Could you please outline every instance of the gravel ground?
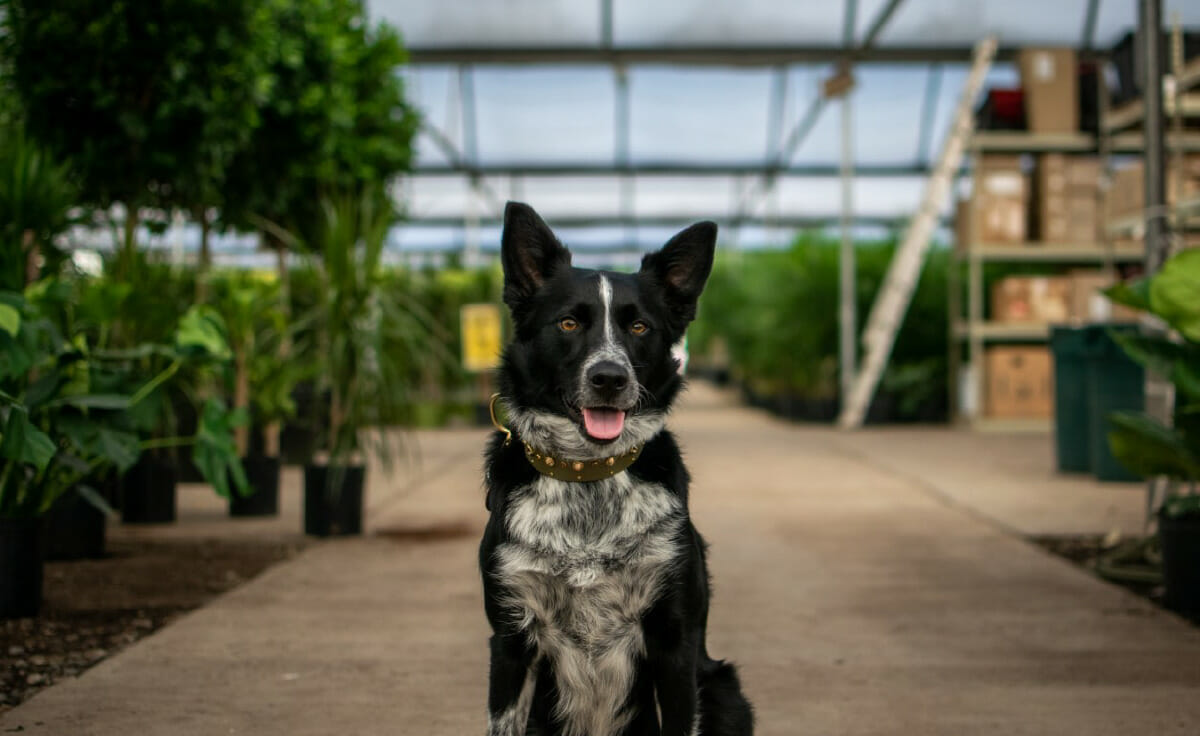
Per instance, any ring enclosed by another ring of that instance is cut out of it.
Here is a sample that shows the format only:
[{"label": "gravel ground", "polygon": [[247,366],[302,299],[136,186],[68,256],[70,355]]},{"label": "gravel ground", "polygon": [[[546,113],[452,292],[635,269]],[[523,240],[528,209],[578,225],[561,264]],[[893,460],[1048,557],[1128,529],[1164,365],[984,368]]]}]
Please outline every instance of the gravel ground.
[{"label": "gravel ground", "polygon": [[[1096,573],[1096,566],[1101,557],[1119,550],[1124,551],[1124,558],[1141,569],[1154,570],[1157,566],[1156,562],[1140,559],[1137,553],[1141,548],[1143,540],[1136,538],[1131,538],[1120,541],[1116,546],[1102,535],[1083,535],[1081,536],[1048,536],[1034,537],[1030,540],[1053,554],[1064,558],[1092,572],[1102,579],[1126,589],[1151,601],[1157,605],[1163,606],[1163,588],[1161,584],[1151,584],[1110,580]],[[1192,621],[1200,626],[1200,620]]]},{"label": "gravel ground", "polygon": [[297,541],[193,540],[152,541],[123,539],[108,542],[109,556],[104,559],[46,563],[42,614],[38,618],[0,621],[0,713],[9,709],[58,680],[73,677],[208,600],[247,581],[271,565],[294,556],[304,544]]}]

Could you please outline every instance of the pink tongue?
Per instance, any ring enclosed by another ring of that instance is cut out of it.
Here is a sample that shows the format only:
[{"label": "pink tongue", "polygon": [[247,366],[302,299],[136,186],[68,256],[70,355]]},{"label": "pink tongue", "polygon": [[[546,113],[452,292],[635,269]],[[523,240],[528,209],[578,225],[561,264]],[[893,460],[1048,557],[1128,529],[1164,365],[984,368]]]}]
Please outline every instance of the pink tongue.
[{"label": "pink tongue", "polygon": [[587,433],[595,439],[607,440],[616,439],[621,433],[626,412],[620,410],[605,408],[583,408],[582,412]]}]

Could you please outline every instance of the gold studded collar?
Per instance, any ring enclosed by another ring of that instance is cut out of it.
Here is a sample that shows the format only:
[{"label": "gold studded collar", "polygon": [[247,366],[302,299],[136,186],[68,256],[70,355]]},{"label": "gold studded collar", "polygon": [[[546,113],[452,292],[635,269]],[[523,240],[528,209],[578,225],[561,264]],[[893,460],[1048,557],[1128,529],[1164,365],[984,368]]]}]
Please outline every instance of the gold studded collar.
[{"label": "gold studded collar", "polygon": [[631,466],[638,458],[642,449],[636,446],[621,454],[595,460],[571,460],[557,458],[545,453],[538,452],[528,443],[524,443],[526,458],[541,473],[557,480],[573,482],[588,482],[602,480],[613,476]]},{"label": "gold studded collar", "polygon": [[[638,458],[643,448],[639,446],[633,447],[623,453],[594,460],[574,460],[559,458],[536,450],[528,442],[524,442],[525,455],[532,466],[544,475],[558,480],[572,482],[592,482],[611,477],[629,468]],[[495,411],[495,405],[500,395],[495,393],[491,398],[489,409],[493,426],[506,435],[505,446],[512,442],[513,437],[512,432],[498,421]]]}]

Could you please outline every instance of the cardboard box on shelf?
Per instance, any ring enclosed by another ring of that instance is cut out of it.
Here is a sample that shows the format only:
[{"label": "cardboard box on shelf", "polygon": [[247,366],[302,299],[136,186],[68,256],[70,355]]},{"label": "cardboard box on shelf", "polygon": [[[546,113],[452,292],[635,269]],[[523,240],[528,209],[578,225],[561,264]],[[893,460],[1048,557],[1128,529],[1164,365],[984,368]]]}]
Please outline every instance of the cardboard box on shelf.
[{"label": "cardboard box on shelf", "polygon": [[1139,318],[1139,313],[1135,310],[1112,302],[1102,292],[1117,281],[1114,274],[1101,270],[1074,270],[1067,277],[1070,284],[1070,319],[1074,323],[1122,322],[1136,322]]},{"label": "cardboard box on shelf", "polygon": [[993,285],[991,317],[992,321],[1008,323],[1017,322],[1053,323],[1066,321],[1070,318],[1071,295],[1071,285],[1068,278],[1055,276],[1010,276],[999,280]]},{"label": "cardboard box on shelf", "polygon": [[1020,167],[1020,157],[1007,155],[984,155],[977,158],[972,197],[969,206],[971,222],[974,230],[973,236],[983,243],[992,244],[1019,244],[1027,241],[1027,208],[1029,192],[1028,179]]},{"label": "cardboard box on shelf", "polygon": [[1049,349],[1043,346],[993,346],[985,351],[985,416],[999,418],[1049,418],[1053,411],[1052,361]]},{"label": "cardboard box on shelf", "polygon": [[1093,157],[1071,157],[1061,154],[1049,153],[1038,156],[1034,180],[1034,206],[1031,212],[1031,219],[1037,239],[1060,244],[1091,244],[1097,241],[1099,234],[1099,203],[1098,199],[1100,167],[1099,160]]},{"label": "cardboard box on shelf", "polygon": [[1078,63],[1075,51],[1069,48],[1029,48],[1021,51],[1018,56],[1020,76],[1025,95],[1026,118],[1028,130],[1035,133],[1069,133],[1079,131],[1079,119]]},{"label": "cardboard box on shelf", "polygon": [[[1134,160],[1113,171],[1105,206],[1105,216],[1109,218],[1122,217],[1139,213],[1144,209],[1145,196],[1144,187],[1144,166],[1142,161]],[[1169,205],[1173,205],[1180,199],[1189,200],[1200,197],[1200,156],[1190,155],[1185,158],[1181,169],[1172,158],[1168,163],[1166,179],[1166,200]]]}]

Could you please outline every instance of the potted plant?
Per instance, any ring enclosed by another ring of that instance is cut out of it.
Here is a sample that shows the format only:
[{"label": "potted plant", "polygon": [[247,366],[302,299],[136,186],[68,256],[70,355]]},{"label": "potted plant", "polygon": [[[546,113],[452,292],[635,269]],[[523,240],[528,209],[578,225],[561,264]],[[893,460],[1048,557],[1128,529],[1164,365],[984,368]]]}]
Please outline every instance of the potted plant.
[{"label": "potted plant", "polygon": [[[127,282],[100,277],[79,283],[76,307],[68,305],[73,329],[94,345],[93,354],[103,359],[102,369],[94,372],[93,382],[107,393],[138,395],[138,401],[126,412],[145,449],[133,466],[120,477],[119,505],[123,521],[130,523],[166,523],[174,520],[178,469],[190,461],[178,452],[192,446],[191,466],[223,496],[228,495],[230,478],[217,478],[199,466],[198,459],[213,450],[226,466],[228,458],[212,444],[232,439],[232,426],[244,420],[244,413],[228,413],[222,402],[200,398],[200,387],[212,382],[206,376],[224,369],[231,358],[223,320],[211,307],[194,305],[177,309],[165,299],[154,300]],[[153,265],[139,258],[132,262],[147,277]],[[146,376],[162,376],[161,380],[142,386]],[[239,471],[233,485],[241,487],[241,465],[232,463]],[[183,407],[188,415],[182,423],[178,413]]]},{"label": "potted plant", "polygon": [[1110,288],[1106,293],[1113,301],[1150,312],[1167,328],[1154,335],[1117,333],[1113,335],[1129,356],[1150,370],[1170,380],[1175,390],[1175,406],[1170,426],[1142,412],[1119,412],[1112,415],[1109,443],[1115,457],[1133,472],[1146,477],[1163,476],[1168,480],[1168,495],[1158,512],[1158,535],[1161,540],[1164,600],[1168,607],[1190,616],[1200,615],[1200,497],[1195,486],[1200,479],[1200,251],[1184,251],[1169,259],[1155,276]]},{"label": "potted plant", "polygon": [[318,396],[328,396],[328,425],[322,429],[321,452],[305,465],[305,532],[312,535],[361,534],[366,460],[373,457],[388,466],[396,439],[385,430],[407,403],[408,385],[405,379],[405,353],[424,355],[430,342],[431,322],[405,301],[405,294],[384,288],[383,252],[389,229],[396,217],[389,194],[382,185],[368,186],[359,194],[326,199],[321,203],[319,226],[309,247],[318,284],[317,303],[312,312],[312,325],[316,337],[312,359],[318,370]]},{"label": "potted plant", "polygon": [[221,313],[228,331],[233,358],[229,378],[234,410],[248,412],[253,420],[250,424],[236,428],[234,433],[236,450],[241,458],[248,482],[246,493],[232,493],[229,498],[230,516],[260,516],[278,514],[280,462],[277,434],[279,424],[295,415],[296,404],[292,394],[297,384],[313,372],[306,361],[280,359],[280,341],[294,342],[297,323],[288,324],[280,304],[279,283],[254,273],[229,274],[217,287],[215,308]]}]

